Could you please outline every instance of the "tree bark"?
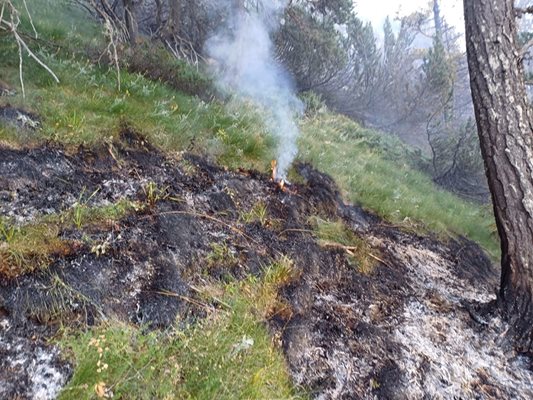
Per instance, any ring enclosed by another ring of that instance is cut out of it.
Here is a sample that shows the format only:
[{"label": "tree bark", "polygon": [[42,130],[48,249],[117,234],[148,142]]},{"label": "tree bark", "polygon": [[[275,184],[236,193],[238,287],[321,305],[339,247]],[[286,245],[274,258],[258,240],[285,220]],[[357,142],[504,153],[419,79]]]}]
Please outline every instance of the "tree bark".
[{"label": "tree bark", "polygon": [[168,23],[169,25],[169,30],[172,35],[177,35],[179,31],[179,21],[180,17],[179,13],[180,9],[180,4],[179,0],[169,0],[170,14]]},{"label": "tree bark", "polygon": [[162,21],[163,5],[162,0],[153,0],[155,1],[156,13],[156,30],[159,32],[161,29],[162,25]]},{"label": "tree bark", "polygon": [[443,29],[441,16],[440,11],[440,6],[438,0],[434,0],[433,5],[433,10],[435,29],[435,34],[438,39],[442,41]]},{"label": "tree bark", "polygon": [[481,148],[493,204],[497,227],[501,242],[502,257],[501,262],[502,269],[499,302],[509,323],[519,351],[532,352],[533,326],[533,132],[530,106],[526,96],[522,61],[518,47],[515,14],[513,0],[464,0],[467,48],[472,93]]},{"label": "tree bark", "polygon": [[134,4],[134,0],[123,0],[124,12],[124,17],[126,26],[128,33],[130,44],[133,48],[137,43],[138,29]]}]

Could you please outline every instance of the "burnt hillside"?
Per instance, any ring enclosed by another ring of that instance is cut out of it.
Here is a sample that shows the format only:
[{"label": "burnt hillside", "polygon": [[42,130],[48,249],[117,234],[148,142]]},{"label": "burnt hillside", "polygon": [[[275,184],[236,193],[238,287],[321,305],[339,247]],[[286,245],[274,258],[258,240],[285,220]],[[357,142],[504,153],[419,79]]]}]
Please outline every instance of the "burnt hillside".
[{"label": "burnt hillside", "polygon": [[[0,246],[0,355],[0,398],[54,398],[72,375],[74,365],[49,340],[60,326],[91,326],[112,319],[152,329],[168,329],[177,320],[196,322],[224,308],[218,298],[206,298],[201,289],[208,282],[237,281],[264,274],[266,265],[282,256],[292,259],[293,277],[279,288],[278,299],[265,321],[286,358],[293,381],[315,398],[455,398],[530,398],[532,377],[524,359],[510,359],[498,346],[499,320],[476,312],[476,303],[491,301],[498,281],[490,262],[476,244],[463,239],[444,241],[411,233],[391,225],[356,206],[344,203],[332,179],[305,164],[297,165],[297,181],[283,190],[266,174],[248,170],[229,171],[192,154],[165,155],[132,130],[125,128],[115,142],[95,147],[66,148],[56,143],[35,147],[0,147],[0,211],[18,224],[46,224],[45,250],[25,249],[18,256],[28,261],[23,269],[5,243]],[[73,210],[85,193],[84,210],[96,210],[121,201],[135,204],[117,217],[96,217],[88,212],[80,224],[69,222]],[[353,243],[321,234],[320,223],[338,223]],[[49,267],[42,269],[41,257],[46,257]]]}]

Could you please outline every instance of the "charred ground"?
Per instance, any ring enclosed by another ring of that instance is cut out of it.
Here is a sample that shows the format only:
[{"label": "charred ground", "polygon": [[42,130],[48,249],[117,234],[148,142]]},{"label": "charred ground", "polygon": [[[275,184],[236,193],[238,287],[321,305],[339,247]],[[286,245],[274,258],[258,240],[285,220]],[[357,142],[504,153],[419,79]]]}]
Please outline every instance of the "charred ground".
[{"label": "charred ground", "polygon": [[[299,181],[283,191],[263,173],[245,170],[229,171],[191,153],[165,155],[132,129],[124,126],[119,137],[97,147],[66,148],[54,143],[32,148],[0,147],[0,210],[13,232],[12,242],[30,226],[45,225],[48,244],[40,258],[25,248],[17,256],[6,236],[0,244],[0,354],[0,395],[4,398],[53,398],[68,380],[74,368],[54,346],[47,344],[60,325],[87,327],[110,318],[156,329],[168,328],[178,319],[192,323],[205,317],[205,299],[198,294],[205,282],[224,282],[262,275],[266,266],[282,255],[292,259],[298,277],[280,290],[281,305],[269,311],[268,326],[284,352],[294,382],[318,398],[421,398],[428,396],[475,398],[526,398],[531,395],[531,373],[524,358],[511,357],[493,343],[504,328],[496,317],[486,326],[472,319],[468,303],[492,301],[498,278],[480,247],[464,239],[451,239],[444,243],[432,237],[423,237],[394,227],[356,206],[345,205],[332,179],[303,163],[295,167]],[[351,246],[319,235],[315,221],[335,221],[361,243]],[[221,307],[218,301],[212,298],[208,307]],[[371,268],[361,268],[371,258]],[[119,211],[112,208],[122,203]]]}]

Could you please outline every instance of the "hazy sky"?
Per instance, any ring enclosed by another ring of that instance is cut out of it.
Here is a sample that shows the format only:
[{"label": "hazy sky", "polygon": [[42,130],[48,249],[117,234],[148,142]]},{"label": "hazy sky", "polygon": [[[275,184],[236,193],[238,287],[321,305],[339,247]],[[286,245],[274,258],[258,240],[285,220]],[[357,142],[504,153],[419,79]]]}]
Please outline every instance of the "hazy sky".
[{"label": "hazy sky", "polygon": [[[428,8],[430,1],[426,0],[354,0],[357,13],[361,18],[372,22],[375,30],[381,31],[381,27],[387,15],[393,18],[399,14],[401,16],[406,15],[421,9]],[[463,11],[462,0],[441,0],[440,4],[443,16],[449,24],[456,27],[457,31],[464,32]]]}]

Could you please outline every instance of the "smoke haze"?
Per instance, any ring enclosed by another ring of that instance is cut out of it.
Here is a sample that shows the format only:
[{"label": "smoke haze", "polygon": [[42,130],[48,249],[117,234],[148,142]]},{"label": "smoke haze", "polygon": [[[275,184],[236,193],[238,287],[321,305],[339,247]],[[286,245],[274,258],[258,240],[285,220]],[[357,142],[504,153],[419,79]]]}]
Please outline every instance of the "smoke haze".
[{"label": "smoke haze", "polygon": [[273,0],[262,0],[248,12],[232,8],[229,0],[226,5],[230,18],[220,31],[207,42],[207,53],[216,61],[215,74],[222,89],[235,93],[241,98],[252,101],[262,108],[264,119],[269,130],[278,140],[277,152],[278,172],[277,179],[286,179],[287,170],[298,152],[296,142],[299,132],[295,118],[303,110],[303,105],[295,94],[293,83],[289,75],[275,58],[274,46],[271,36],[278,28],[286,5],[285,1]]}]

